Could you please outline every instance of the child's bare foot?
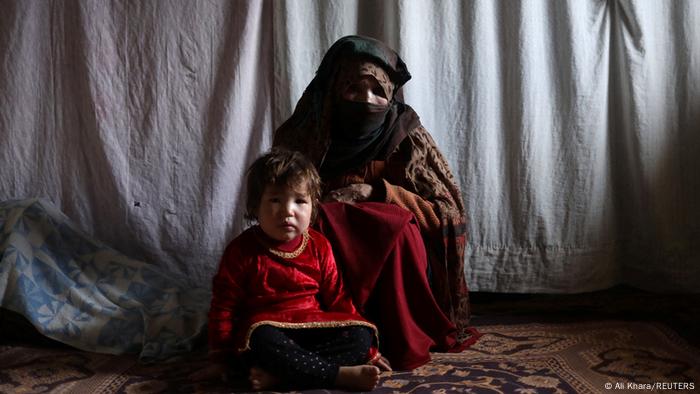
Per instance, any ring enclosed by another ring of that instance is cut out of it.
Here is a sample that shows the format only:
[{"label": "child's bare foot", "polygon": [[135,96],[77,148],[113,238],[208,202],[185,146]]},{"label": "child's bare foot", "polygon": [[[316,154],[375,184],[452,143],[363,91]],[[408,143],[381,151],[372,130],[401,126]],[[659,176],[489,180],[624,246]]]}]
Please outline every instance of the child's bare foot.
[{"label": "child's bare foot", "polygon": [[277,377],[262,369],[257,367],[251,367],[250,369],[249,380],[253,390],[266,390],[272,388],[278,384],[279,380]]},{"label": "child's bare foot", "polygon": [[374,389],[378,382],[380,370],[376,366],[370,365],[359,365],[357,366],[341,366],[336,379],[336,387],[350,390],[367,391]]}]

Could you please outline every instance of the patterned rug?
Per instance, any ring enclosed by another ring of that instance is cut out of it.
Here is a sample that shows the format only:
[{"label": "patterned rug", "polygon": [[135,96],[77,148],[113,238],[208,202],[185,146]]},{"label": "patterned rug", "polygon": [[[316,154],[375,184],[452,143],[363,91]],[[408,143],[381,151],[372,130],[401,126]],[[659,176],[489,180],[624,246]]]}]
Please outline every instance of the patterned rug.
[{"label": "patterned rug", "polygon": [[[557,323],[536,323],[480,326],[483,337],[471,349],[459,354],[434,354],[432,362],[411,372],[383,373],[375,393],[440,393],[453,392],[476,393],[557,393],[694,392],[700,383],[700,351],[689,344],[666,326],[658,322],[600,321]],[[79,351],[64,347],[34,347],[15,345],[0,346],[0,393],[7,393],[220,393],[245,390],[230,384],[216,383],[201,384],[189,381],[187,375],[205,365],[205,355],[201,352],[182,359],[160,364],[139,364],[133,356],[112,356]],[[329,391],[315,390],[307,393],[321,393]]]}]

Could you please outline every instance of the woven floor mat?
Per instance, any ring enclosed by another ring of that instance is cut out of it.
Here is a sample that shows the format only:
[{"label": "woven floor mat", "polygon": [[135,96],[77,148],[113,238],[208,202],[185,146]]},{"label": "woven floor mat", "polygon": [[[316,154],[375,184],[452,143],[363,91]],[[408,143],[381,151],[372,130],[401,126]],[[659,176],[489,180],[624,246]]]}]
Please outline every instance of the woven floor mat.
[{"label": "woven floor mat", "polygon": [[[459,354],[434,353],[431,363],[412,371],[383,373],[375,393],[457,392],[474,393],[557,393],[692,392],[700,381],[700,352],[664,325],[652,322],[608,321],[588,321],[584,322],[493,325],[477,327],[484,335],[473,347]],[[188,375],[206,365],[206,357],[202,352],[166,363],[140,364],[133,356],[114,356],[82,352],[73,349],[18,346],[0,346],[0,392],[98,393],[172,393],[244,391],[244,381],[233,385],[216,382],[203,384],[189,381]],[[331,392],[324,390],[312,390],[307,393]]]}]

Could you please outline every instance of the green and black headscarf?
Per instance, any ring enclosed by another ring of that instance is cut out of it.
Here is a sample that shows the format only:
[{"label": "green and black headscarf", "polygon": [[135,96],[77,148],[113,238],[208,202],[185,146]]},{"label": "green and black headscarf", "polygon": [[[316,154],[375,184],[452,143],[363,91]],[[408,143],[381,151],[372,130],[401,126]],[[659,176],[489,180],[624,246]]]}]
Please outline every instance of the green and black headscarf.
[{"label": "green and black headscarf", "polygon": [[[275,133],[273,145],[283,145],[291,149],[298,150],[309,156],[319,168],[324,178],[364,165],[371,160],[384,160],[405,137],[407,132],[420,124],[417,114],[408,106],[403,103],[400,89],[411,77],[404,63],[396,52],[378,40],[360,36],[346,36],[335,42],[326,53],[313,79],[305,90],[292,115]],[[343,103],[338,101],[339,90],[346,79],[369,74],[376,78],[390,100],[388,108],[359,103]]]}]

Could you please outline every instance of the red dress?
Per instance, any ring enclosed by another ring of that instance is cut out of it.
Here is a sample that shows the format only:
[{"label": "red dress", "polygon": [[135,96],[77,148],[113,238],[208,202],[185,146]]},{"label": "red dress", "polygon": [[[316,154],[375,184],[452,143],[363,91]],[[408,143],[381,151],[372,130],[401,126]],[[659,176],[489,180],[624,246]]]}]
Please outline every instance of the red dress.
[{"label": "red dress", "polygon": [[[208,330],[210,351],[220,357],[227,354],[238,354],[249,349],[250,336],[255,328],[262,325],[296,329],[357,326],[371,327],[377,336],[376,327],[358,314],[349,295],[344,288],[328,240],[317,231],[309,228],[307,244],[298,256],[281,257],[270,252],[270,245],[282,252],[298,250],[304,240],[300,237],[285,244],[276,243],[264,234],[257,225],[245,231],[228,245],[221,260],[218,272],[213,280],[213,294],[209,316]],[[368,357],[374,356],[377,349],[372,349]]]},{"label": "red dress", "polygon": [[430,351],[459,352],[474,341],[461,342],[456,339],[457,329],[442,311],[433,296],[427,277],[428,262],[422,237],[413,214],[393,204],[370,202],[348,204],[335,202],[322,204],[319,215],[318,228],[330,241],[347,286],[359,311],[378,326],[381,351],[389,360],[393,368],[399,370],[409,370],[424,364],[430,360]]}]

